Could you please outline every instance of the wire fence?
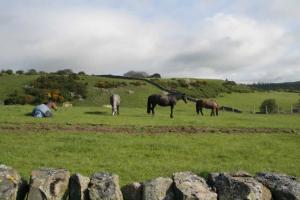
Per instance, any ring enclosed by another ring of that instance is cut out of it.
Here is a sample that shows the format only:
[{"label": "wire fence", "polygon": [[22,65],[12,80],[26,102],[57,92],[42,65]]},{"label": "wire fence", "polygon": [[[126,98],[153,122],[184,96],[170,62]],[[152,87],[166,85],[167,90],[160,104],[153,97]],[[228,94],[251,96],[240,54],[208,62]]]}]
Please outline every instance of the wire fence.
[{"label": "wire fence", "polygon": [[262,107],[255,104],[251,105],[253,106],[250,105],[245,109],[234,108],[233,106],[222,106],[221,105],[220,110],[231,112],[240,113],[262,114],[275,114],[273,113],[282,114],[300,114],[300,106],[298,105],[290,104],[290,106],[289,107],[285,105],[283,106],[278,105],[274,108],[275,107],[271,107],[265,106],[264,108],[260,108]]}]

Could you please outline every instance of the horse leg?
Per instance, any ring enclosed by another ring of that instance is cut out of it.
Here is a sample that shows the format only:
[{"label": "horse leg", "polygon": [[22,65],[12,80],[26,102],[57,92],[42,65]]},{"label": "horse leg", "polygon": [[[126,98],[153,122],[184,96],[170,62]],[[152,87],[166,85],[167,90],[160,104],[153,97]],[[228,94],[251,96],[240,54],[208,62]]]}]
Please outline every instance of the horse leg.
[{"label": "horse leg", "polygon": [[119,105],[117,105],[117,113],[119,116]]},{"label": "horse leg", "polygon": [[155,109],[156,104],[151,104],[151,109],[153,117],[155,114],[154,107]]},{"label": "horse leg", "polygon": [[200,109],[201,115],[203,116],[204,115],[201,107]]},{"label": "horse leg", "polygon": [[112,115],[113,117],[115,113],[114,112],[114,107],[112,105]]},{"label": "horse leg", "polygon": [[171,111],[170,118],[173,118],[173,108],[174,106],[173,105],[169,106],[171,107]]},{"label": "horse leg", "polygon": [[216,108],[216,116],[218,116],[218,108]]},{"label": "horse leg", "polygon": [[213,116],[214,114],[214,109],[212,107],[211,111],[211,115],[209,116]]}]

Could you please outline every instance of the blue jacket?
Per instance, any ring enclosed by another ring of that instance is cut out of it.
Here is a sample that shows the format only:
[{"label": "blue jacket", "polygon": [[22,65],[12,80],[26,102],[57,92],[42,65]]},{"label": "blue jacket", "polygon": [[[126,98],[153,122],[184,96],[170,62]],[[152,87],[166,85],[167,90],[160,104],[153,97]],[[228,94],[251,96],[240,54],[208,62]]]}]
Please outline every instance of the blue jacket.
[{"label": "blue jacket", "polygon": [[32,116],[35,117],[39,118],[46,117],[46,112],[50,112],[51,114],[51,111],[48,106],[44,104],[41,104],[37,106],[33,109],[32,114]]}]

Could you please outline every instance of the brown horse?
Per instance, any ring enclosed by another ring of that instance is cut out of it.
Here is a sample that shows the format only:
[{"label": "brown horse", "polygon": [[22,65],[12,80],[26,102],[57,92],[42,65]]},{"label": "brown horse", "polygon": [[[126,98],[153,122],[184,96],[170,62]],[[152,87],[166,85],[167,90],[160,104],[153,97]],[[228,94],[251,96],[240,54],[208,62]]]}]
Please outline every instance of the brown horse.
[{"label": "brown horse", "polygon": [[173,118],[173,109],[176,104],[176,102],[179,100],[183,100],[186,104],[187,102],[187,98],[185,94],[177,93],[170,93],[172,94],[164,95],[154,94],[149,96],[148,98],[147,107],[147,112],[149,115],[151,111],[153,116],[155,114],[154,109],[157,104],[161,106],[170,106],[171,108],[170,118]]},{"label": "brown horse", "polygon": [[214,115],[218,116],[219,105],[215,102],[217,101],[211,100],[203,100],[201,99],[196,101],[196,111],[198,115],[200,110],[202,117],[203,115],[202,109],[204,108],[211,109],[211,116],[216,116]]}]

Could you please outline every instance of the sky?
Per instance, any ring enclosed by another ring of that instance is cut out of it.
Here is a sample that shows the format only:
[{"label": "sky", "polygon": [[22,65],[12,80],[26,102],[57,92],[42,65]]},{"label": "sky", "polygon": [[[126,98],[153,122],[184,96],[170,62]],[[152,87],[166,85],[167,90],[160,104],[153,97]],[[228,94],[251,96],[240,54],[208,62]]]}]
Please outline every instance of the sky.
[{"label": "sky", "polygon": [[110,74],[121,75],[131,70],[148,72],[148,74],[159,73],[164,77],[183,77],[196,78],[227,79],[243,83],[300,81],[300,0],[164,0],[18,0],[0,0],[0,69],[27,70],[33,68],[40,71],[56,71],[62,69],[71,69],[75,72],[82,71],[91,74]]}]

